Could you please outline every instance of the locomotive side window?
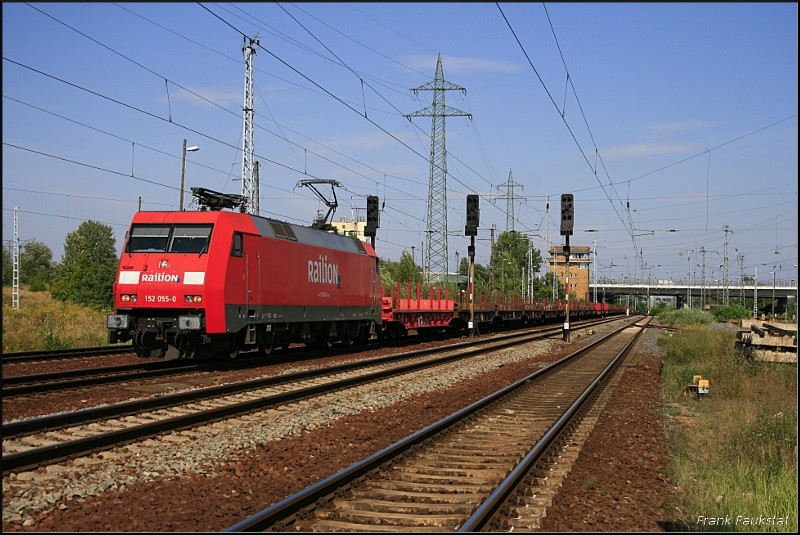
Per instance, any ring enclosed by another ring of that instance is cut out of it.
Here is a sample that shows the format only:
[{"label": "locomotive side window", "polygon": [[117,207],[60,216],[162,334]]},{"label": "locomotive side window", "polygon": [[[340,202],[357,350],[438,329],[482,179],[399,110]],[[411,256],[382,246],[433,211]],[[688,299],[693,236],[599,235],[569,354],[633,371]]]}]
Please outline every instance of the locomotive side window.
[{"label": "locomotive side window", "polygon": [[179,253],[199,253],[206,252],[208,247],[210,237],[213,225],[209,224],[175,224],[169,243],[168,252]]},{"label": "locomotive side window", "polygon": [[170,224],[133,224],[131,230],[127,248],[127,252],[132,253],[165,252],[171,228]]},{"label": "locomotive side window", "polygon": [[238,257],[243,257],[243,238],[242,234],[237,232],[238,233],[234,233],[233,242],[231,253],[231,256]]}]

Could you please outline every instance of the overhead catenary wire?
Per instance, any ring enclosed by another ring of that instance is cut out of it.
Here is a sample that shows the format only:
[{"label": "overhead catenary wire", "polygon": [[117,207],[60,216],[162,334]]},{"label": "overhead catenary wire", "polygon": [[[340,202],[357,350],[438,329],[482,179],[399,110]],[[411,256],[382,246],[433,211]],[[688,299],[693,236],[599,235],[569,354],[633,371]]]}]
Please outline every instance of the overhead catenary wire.
[{"label": "overhead catenary wire", "polygon": [[[160,78],[163,78],[167,83],[167,81],[197,97],[215,106],[220,109],[229,113],[238,118],[238,114],[203,96],[193,91],[189,90],[180,84],[163,76],[155,71],[136,61],[119,52],[95,39],[52,16],[37,8],[30,6],[46,16],[76,32],[97,44],[142,68]],[[244,35],[244,33],[240,31],[223,19],[201,4],[199,5],[211,13],[216,17],[224,22],[241,34]],[[371,180],[377,184],[377,180],[369,178],[362,174],[342,166],[344,168],[353,173],[362,176]],[[286,141],[290,141],[283,135],[279,135],[266,129],[263,129],[271,134],[286,140]],[[336,165],[342,165],[338,163],[323,157],[321,155],[317,155]],[[168,122],[173,123],[171,111],[171,107]],[[273,119],[273,121],[279,128],[282,126]],[[267,159],[266,160],[272,163],[277,163],[268,159]],[[400,111],[395,108],[398,113],[402,113]],[[395,177],[401,179],[403,177]],[[357,163],[364,165],[360,162]]]},{"label": "overhead catenary wire", "polygon": [[[516,34],[516,33],[497,2],[496,4],[509,28],[523,53],[531,66],[540,82],[557,111],[561,114],[555,101],[544,83],[522,44]],[[574,141],[578,147],[583,157],[593,174],[600,184],[601,188],[606,195],[612,207],[620,220],[625,224],[624,220],[617,210],[599,178],[596,170],[589,161],[565,118],[561,116],[562,120],[567,128]],[[632,228],[628,233],[633,235]]]},{"label": "overhead catenary wire", "polygon": [[[261,49],[288,68],[314,85],[336,100],[361,117],[364,116],[352,106],[322,86],[269,50],[269,49],[262,46]],[[363,118],[390,137],[408,149],[431,165],[438,166],[435,162],[431,162],[429,158],[420,153],[370,118],[366,117]],[[451,177],[457,182],[470,190],[472,189],[460,179],[445,170],[441,170]],[[226,20],[225,25],[232,26]],[[237,32],[244,35],[240,30],[236,29]],[[209,9],[204,6],[202,7],[212,13]],[[217,18],[222,18],[215,14],[213,15]]]},{"label": "overhead catenary wire", "polygon": [[[169,29],[161,25],[127,9],[125,7],[114,4],[122,9],[160,28],[197,45],[216,53],[224,57],[238,62],[236,59],[221,53],[210,48]],[[283,125],[282,128],[291,131],[291,132],[320,145],[331,151],[356,162],[372,170],[380,173],[380,171],[375,169],[367,164],[365,164],[346,155],[297,132]],[[477,176],[491,185],[491,182],[487,180],[468,165],[461,161],[454,153],[450,152],[449,156],[460,162]],[[209,99],[202,97],[207,101],[229,113],[230,113],[238,118],[238,114],[219,105],[210,101]],[[394,178],[420,184],[423,184],[421,182],[399,176],[383,173]],[[292,143],[284,136],[279,135],[256,124],[257,128],[262,129],[274,136],[284,139]],[[343,168],[358,175],[362,176],[379,184],[375,179],[369,178],[364,175],[343,166]],[[310,150],[309,152],[326,160],[335,165],[341,166],[341,165]],[[279,77],[275,77],[283,81],[294,85],[299,85]],[[259,69],[255,69],[256,71],[261,72],[274,77],[271,73],[267,73]],[[417,125],[412,123],[414,128],[421,131],[420,127]],[[394,189],[397,191],[402,191],[390,186],[389,189]],[[269,120],[271,119],[264,117],[260,114],[255,114]],[[278,126],[281,126],[273,119],[272,121]],[[298,87],[303,87],[304,89],[311,90],[301,85]],[[428,136],[426,132],[422,131],[423,135]],[[320,94],[326,94],[315,91],[314,92]],[[201,6],[208,11],[211,11],[204,7],[206,6]],[[396,113],[400,114],[401,113],[398,109]],[[457,192],[455,193],[466,194],[463,192]],[[473,190],[467,186],[470,191]],[[242,33],[237,30],[238,33]],[[373,107],[368,109],[374,109]],[[296,144],[294,145],[301,146]]]}]

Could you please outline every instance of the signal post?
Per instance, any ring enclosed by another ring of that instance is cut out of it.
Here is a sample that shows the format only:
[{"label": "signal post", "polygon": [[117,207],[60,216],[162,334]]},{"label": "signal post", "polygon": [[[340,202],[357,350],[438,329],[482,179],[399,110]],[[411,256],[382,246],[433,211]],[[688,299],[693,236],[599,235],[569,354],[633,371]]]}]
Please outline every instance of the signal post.
[{"label": "signal post", "polygon": [[561,220],[560,235],[565,236],[566,242],[564,248],[565,260],[566,264],[565,271],[565,289],[566,293],[565,320],[563,327],[563,340],[567,342],[571,341],[569,318],[569,277],[570,269],[569,258],[570,252],[569,237],[573,234],[574,222],[574,206],[572,194],[561,194]]},{"label": "signal post", "polygon": [[367,197],[367,207],[366,224],[364,232],[365,236],[370,237],[371,241],[371,245],[374,250],[375,246],[375,237],[380,224],[379,197],[371,195]]},{"label": "signal post", "polygon": [[468,325],[469,338],[473,339],[474,329],[474,267],[475,245],[475,238],[479,224],[479,196],[474,194],[469,194],[467,197],[467,208],[465,232],[465,236],[471,236],[470,245],[468,248],[468,253],[470,261],[469,274],[469,295],[470,317]]}]

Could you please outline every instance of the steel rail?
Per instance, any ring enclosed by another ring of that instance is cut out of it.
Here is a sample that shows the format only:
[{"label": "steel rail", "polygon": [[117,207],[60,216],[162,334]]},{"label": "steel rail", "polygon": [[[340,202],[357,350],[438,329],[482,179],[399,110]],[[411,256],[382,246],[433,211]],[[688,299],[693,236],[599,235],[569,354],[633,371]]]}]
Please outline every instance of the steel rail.
[{"label": "steel rail", "polygon": [[646,325],[652,320],[648,319],[639,331],[625,346],[590,385],[534,446],[497,488],[461,526],[458,532],[475,532],[485,530],[489,525],[491,520],[501,509],[506,502],[524,481],[529,472],[542,457],[549,447],[578,413],[600,384],[604,382],[629,353],[644,331]]},{"label": "steel rail", "polygon": [[159,409],[184,403],[228,395],[250,390],[351,370],[362,366],[386,363],[395,360],[409,359],[451,350],[458,350],[472,346],[477,347],[481,345],[524,336],[546,336],[554,334],[558,331],[558,327],[539,328],[528,331],[505,334],[485,339],[402,353],[357,362],[345,363],[331,367],[285,374],[185,392],[156,396],[151,398],[86,409],[2,424],[2,436],[7,438],[58,429],[78,424],[85,424],[109,418],[126,416],[149,410]]},{"label": "steel rail", "polygon": [[75,358],[99,356],[112,355],[127,353],[133,353],[135,349],[130,345],[108,345],[102,346],[70,349],[50,350],[39,350],[3,353],[2,356],[2,364],[6,364],[46,360],[71,359]]},{"label": "steel rail", "polygon": [[90,368],[57,372],[3,377],[2,382],[2,397],[10,397],[30,394],[40,392],[47,392],[96,385],[105,383],[161,376],[203,370],[200,366],[186,361],[182,364],[176,364],[172,361],[161,361],[96,368]]},{"label": "steel rail", "polygon": [[[121,354],[134,352],[132,345],[123,345],[117,344],[112,345],[66,349],[48,350],[34,350],[14,352],[7,352],[2,354],[1,361],[3,365],[43,360],[49,360],[68,359],[97,356],[101,356]],[[617,314],[595,318],[589,318],[588,321],[600,319],[618,319],[621,317]],[[384,341],[383,345],[393,345],[397,342],[391,342]]]},{"label": "steel rail", "polygon": [[271,529],[278,531],[288,531],[289,527],[285,521],[300,513],[315,508],[318,503],[323,504],[344,491],[354,481],[372,472],[388,461],[400,455],[478,412],[489,405],[523,386],[531,380],[543,377],[628,328],[628,324],[593,342],[558,361],[538,370],[514,383],[442,419],[351,466],[255,514],[224,530],[228,532],[251,531],[264,531]]},{"label": "steel rail", "polygon": [[51,430],[79,424],[84,424],[112,417],[118,417],[199,400],[213,398],[254,389],[342,372],[367,366],[463,349],[468,351],[408,365],[256,399],[215,408],[77,439],[9,454],[2,456],[3,474],[35,467],[43,463],[52,462],[87,453],[111,448],[119,444],[155,436],[165,432],[184,429],[263,409],[267,407],[397,375],[518,345],[561,332],[560,326],[523,333],[514,333],[489,339],[420,350],[339,365],[328,368],[299,372],[146,399],[50,416],[2,424],[2,436],[6,438]]}]

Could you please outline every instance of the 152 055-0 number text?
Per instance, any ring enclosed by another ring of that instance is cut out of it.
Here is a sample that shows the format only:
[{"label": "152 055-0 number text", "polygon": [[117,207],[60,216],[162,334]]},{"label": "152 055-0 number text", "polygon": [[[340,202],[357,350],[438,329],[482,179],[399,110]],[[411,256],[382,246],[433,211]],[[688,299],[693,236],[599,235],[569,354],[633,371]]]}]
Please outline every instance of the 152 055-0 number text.
[{"label": "152 055-0 number text", "polygon": [[145,301],[152,303],[158,302],[159,303],[173,303],[177,302],[177,297],[173,295],[174,296],[162,295],[145,295]]}]

